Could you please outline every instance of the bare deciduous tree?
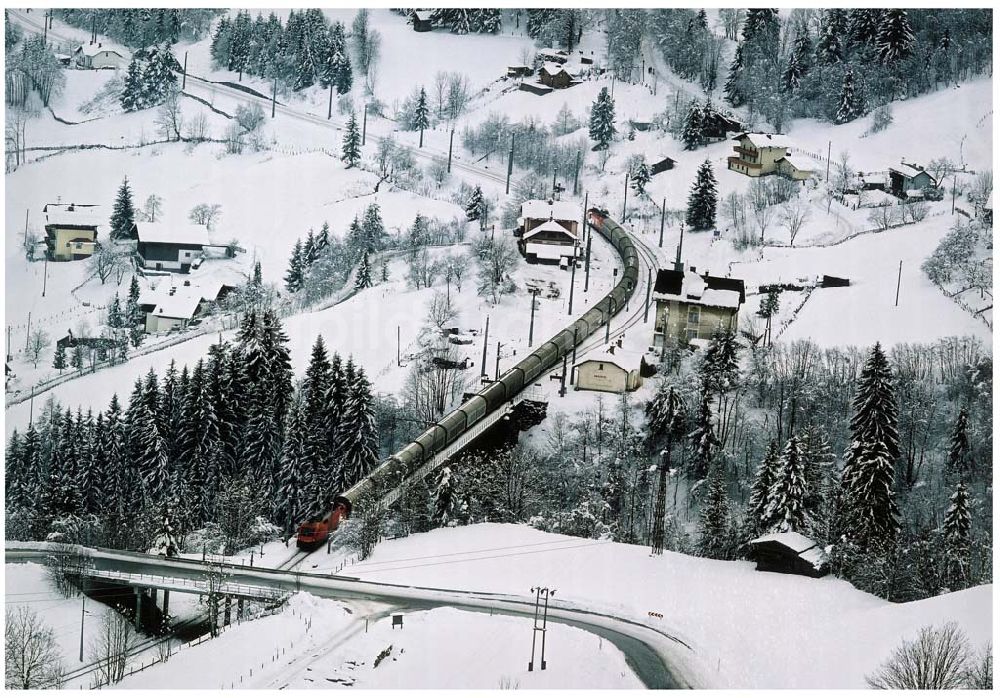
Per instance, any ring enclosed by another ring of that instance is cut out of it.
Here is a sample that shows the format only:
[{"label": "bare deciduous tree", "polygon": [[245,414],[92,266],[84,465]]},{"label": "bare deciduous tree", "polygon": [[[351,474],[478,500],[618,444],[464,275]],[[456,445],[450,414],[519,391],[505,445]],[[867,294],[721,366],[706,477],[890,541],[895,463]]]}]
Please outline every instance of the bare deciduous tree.
[{"label": "bare deciduous tree", "polygon": [[217,204],[209,204],[203,203],[194,207],[189,214],[189,219],[193,222],[197,224],[205,225],[209,230],[213,230],[215,224],[221,216],[221,205]]},{"label": "bare deciduous tree", "polygon": [[938,628],[927,626],[923,627],[916,641],[905,641],[894,651],[892,656],[872,675],[865,678],[870,688],[906,690],[938,690],[959,689],[964,687],[964,673],[971,654],[967,639],[956,623],[952,622]]},{"label": "bare deciduous tree", "polygon": [[95,667],[96,680],[99,685],[109,685],[121,681],[125,674],[128,657],[138,641],[132,622],[117,610],[108,607],[103,613],[98,631],[91,641],[89,652],[89,656]]},{"label": "bare deciduous tree", "polygon": [[[466,379],[464,371],[460,369],[448,368],[436,364],[427,365],[415,364],[407,378],[404,388],[404,399],[408,407],[418,419],[430,423],[438,420],[449,406],[461,397],[466,385]],[[438,357],[450,362],[460,362],[461,358],[453,346]]]},{"label": "bare deciduous tree", "polygon": [[99,278],[102,285],[113,274],[117,274],[119,283],[125,272],[131,268],[131,251],[127,248],[122,248],[110,243],[105,245],[100,245],[94,253],[88,260],[88,270]]},{"label": "bare deciduous tree", "polygon": [[868,221],[874,225],[879,230],[886,230],[896,223],[899,215],[895,206],[889,205],[887,206],[879,206],[872,209],[869,214]]},{"label": "bare deciduous tree", "polygon": [[150,222],[156,222],[156,218],[162,210],[163,204],[163,199],[155,194],[150,194],[146,200],[143,212],[146,218]]},{"label": "bare deciduous tree", "polygon": [[428,303],[427,308],[427,321],[439,329],[440,329],[457,317],[457,312],[447,295],[437,290]]},{"label": "bare deciduous tree", "polygon": [[199,112],[186,122],[186,139],[193,141],[203,141],[209,138],[209,134],[207,117],[203,112]]},{"label": "bare deciduous tree", "polygon": [[175,86],[168,89],[163,102],[158,109],[155,123],[160,129],[166,140],[180,141],[181,137],[181,132],[183,125],[183,117],[180,106],[180,90]]},{"label": "bare deciduous tree", "polygon": [[781,221],[789,233],[790,241],[790,245],[794,246],[795,240],[799,232],[808,219],[809,215],[807,204],[797,197],[785,203],[781,212]]},{"label": "bare deciduous tree", "polygon": [[18,606],[7,610],[5,616],[5,688],[23,690],[49,688],[61,688],[63,684],[63,666],[54,631],[39,618],[36,612],[26,606]]},{"label": "bare deciduous tree", "polygon": [[50,339],[47,333],[40,329],[36,329],[29,337],[27,354],[32,361],[35,368],[42,353],[50,344]]},{"label": "bare deciduous tree", "polygon": [[431,287],[437,277],[440,270],[440,265],[432,259],[427,249],[420,249],[412,253],[409,257],[408,274],[410,283],[413,287],[418,289]]}]

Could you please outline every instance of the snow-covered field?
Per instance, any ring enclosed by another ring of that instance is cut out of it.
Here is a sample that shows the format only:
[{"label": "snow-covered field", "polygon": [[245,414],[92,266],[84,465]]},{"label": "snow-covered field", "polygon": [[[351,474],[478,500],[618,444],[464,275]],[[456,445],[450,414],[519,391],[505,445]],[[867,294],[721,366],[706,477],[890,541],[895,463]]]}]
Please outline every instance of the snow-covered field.
[{"label": "snow-covered field", "polygon": [[[523,595],[539,583],[558,590],[555,602],[610,613],[659,627],[691,645],[691,653],[678,644],[674,660],[698,672],[705,686],[724,688],[865,688],[864,675],[874,670],[904,638],[912,639],[924,625],[957,621],[978,650],[992,636],[991,586],[984,586],[908,604],[893,604],[854,589],[849,583],[830,577],[816,579],[755,571],[753,563],[716,561],[669,552],[651,557],[648,547],[581,539],[541,532],[522,525],[482,524],[464,527],[448,528],[381,543],[370,559],[347,567],[342,573],[366,580]],[[664,615],[662,619],[648,616],[651,611]]]}]

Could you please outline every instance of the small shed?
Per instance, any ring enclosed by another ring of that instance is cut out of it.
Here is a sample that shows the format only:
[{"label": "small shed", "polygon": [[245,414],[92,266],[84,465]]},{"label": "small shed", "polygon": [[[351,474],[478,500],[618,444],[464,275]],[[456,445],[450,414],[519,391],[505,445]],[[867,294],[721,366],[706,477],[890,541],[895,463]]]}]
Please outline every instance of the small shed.
[{"label": "small shed", "polygon": [[527,81],[527,80],[520,83],[519,90],[526,91],[538,95],[545,95],[550,93],[554,88],[547,86],[535,81]]},{"label": "small shed", "polygon": [[507,67],[507,76],[511,78],[527,77],[531,75],[533,71],[532,67],[528,65],[511,65]]},{"label": "small shed", "polygon": [[850,286],[850,280],[847,278],[831,276],[825,274],[821,276],[820,287],[824,288],[837,287],[846,287]]},{"label": "small shed", "polygon": [[574,389],[579,390],[588,390],[619,393],[637,390],[642,384],[642,366],[645,359],[640,355],[611,347],[609,351],[601,352],[580,361],[573,367],[575,374]]},{"label": "small shed", "polygon": [[676,164],[675,160],[667,156],[661,156],[654,162],[650,164],[650,174],[655,175],[661,172],[673,169]]},{"label": "small shed", "polygon": [[411,19],[415,31],[420,32],[427,32],[433,30],[432,17],[432,12],[425,10],[414,10],[411,15]]},{"label": "small shed", "polygon": [[756,570],[789,574],[797,574],[816,578],[824,576],[828,571],[828,558],[826,552],[813,540],[797,532],[770,533],[750,541],[750,558],[757,562]]},{"label": "small shed", "polygon": [[803,181],[809,179],[813,174],[812,168],[799,158],[787,155],[777,160],[776,165],[778,174],[794,181]]},{"label": "small shed", "polygon": [[544,48],[538,51],[537,56],[543,61],[550,61],[562,64],[567,62],[569,55],[566,51],[549,48]]}]

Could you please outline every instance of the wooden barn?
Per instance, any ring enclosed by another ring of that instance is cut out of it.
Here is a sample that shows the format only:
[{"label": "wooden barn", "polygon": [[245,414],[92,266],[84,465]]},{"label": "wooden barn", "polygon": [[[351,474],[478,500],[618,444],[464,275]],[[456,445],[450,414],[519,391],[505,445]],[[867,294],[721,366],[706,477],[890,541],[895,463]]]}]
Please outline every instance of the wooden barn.
[{"label": "wooden barn", "polygon": [[539,70],[539,82],[546,86],[556,89],[564,89],[572,85],[574,80],[573,76],[563,65],[553,62],[546,62]]},{"label": "wooden barn", "polygon": [[825,551],[814,541],[801,534],[794,532],[766,534],[750,542],[750,558],[757,562],[757,570],[762,571],[801,575],[818,578],[828,574],[828,559]]},{"label": "wooden barn", "polygon": [[904,162],[897,166],[892,166],[888,168],[889,191],[894,195],[901,198],[907,196],[909,191],[921,191],[926,188],[938,186],[936,180],[919,165]]},{"label": "wooden barn", "polygon": [[428,10],[414,10],[411,14],[411,20],[413,27],[416,32],[430,32],[433,28],[432,19],[432,12]]},{"label": "wooden barn", "polygon": [[650,164],[650,174],[654,175],[674,168],[676,164],[675,160],[667,156],[662,156]]}]

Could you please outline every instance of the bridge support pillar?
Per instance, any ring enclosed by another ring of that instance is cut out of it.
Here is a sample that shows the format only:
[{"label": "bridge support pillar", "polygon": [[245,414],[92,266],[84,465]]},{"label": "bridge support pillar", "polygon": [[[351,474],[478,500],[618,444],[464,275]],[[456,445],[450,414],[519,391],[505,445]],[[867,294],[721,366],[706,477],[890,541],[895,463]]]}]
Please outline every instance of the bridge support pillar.
[{"label": "bridge support pillar", "polygon": [[224,615],[223,625],[227,626],[231,624],[231,618],[232,600],[231,596],[227,595],[225,596]]},{"label": "bridge support pillar", "polygon": [[158,590],[154,588],[150,588],[149,592],[153,605],[156,606],[158,602]]},{"label": "bridge support pillar", "polygon": [[165,619],[169,616],[169,590],[164,589],[163,594],[163,607],[162,612]]},{"label": "bridge support pillar", "polygon": [[243,619],[245,614],[244,605],[244,600],[242,597],[238,599],[237,606],[237,619],[238,621]]},{"label": "bridge support pillar", "polygon": [[141,631],[142,627],[142,600],[143,596],[141,587],[134,587],[135,599],[135,619],[134,623],[136,631]]}]

